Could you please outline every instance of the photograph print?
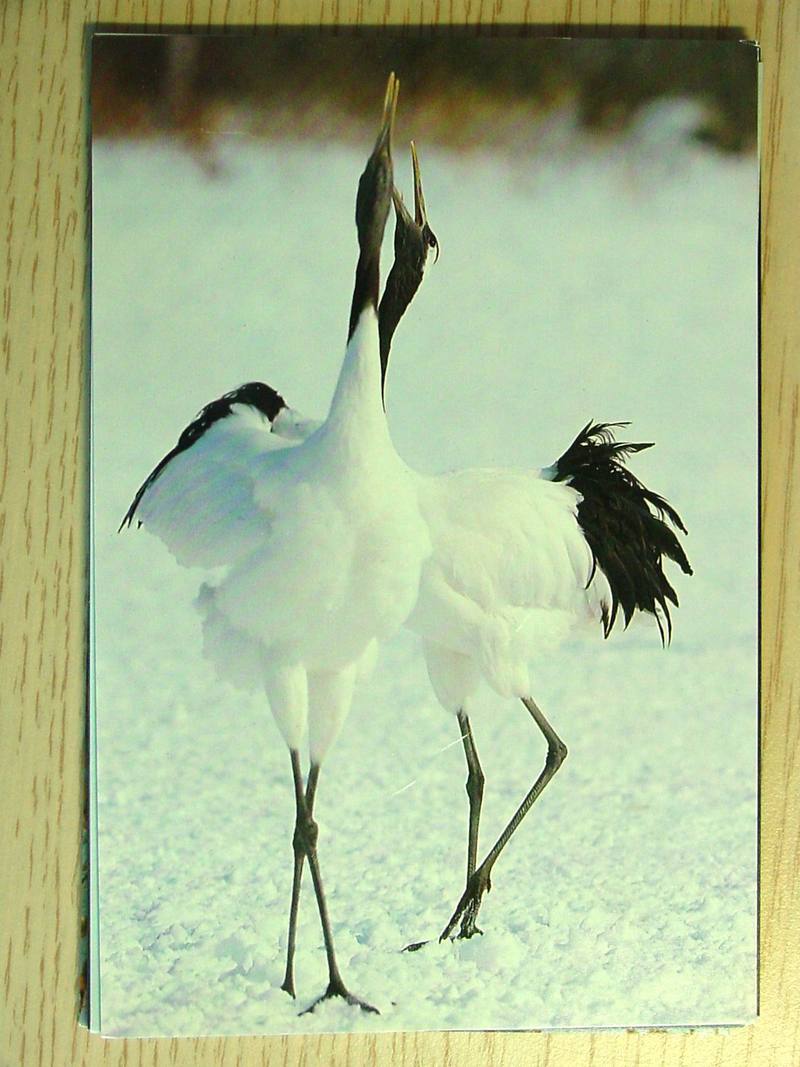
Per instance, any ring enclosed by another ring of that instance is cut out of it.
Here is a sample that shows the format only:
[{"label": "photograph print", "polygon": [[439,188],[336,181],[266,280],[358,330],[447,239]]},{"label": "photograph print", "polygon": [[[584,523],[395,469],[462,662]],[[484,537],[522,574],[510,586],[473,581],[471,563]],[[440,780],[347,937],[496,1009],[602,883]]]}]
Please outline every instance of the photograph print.
[{"label": "photograph print", "polygon": [[91,821],[90,1028],[109,1036],[726,1025],[748,1023],[757,1014],[758,522],[758,48],[747,41],[599,40],[282,29],[264,37],[98,34],[92,40],[91,522],[90,799]]}]

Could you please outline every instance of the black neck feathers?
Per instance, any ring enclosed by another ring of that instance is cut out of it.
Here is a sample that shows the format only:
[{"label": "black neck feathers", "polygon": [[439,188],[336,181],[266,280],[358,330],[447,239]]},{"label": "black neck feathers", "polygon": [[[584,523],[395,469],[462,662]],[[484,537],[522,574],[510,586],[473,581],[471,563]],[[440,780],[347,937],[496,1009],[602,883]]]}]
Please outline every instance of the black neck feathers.
[{"label": "black neck feathers", "polygon": [[384,390],[392,339],[399,322],[415,295],[422,281],[429,243],[424,231],[407,215],[398,210],[394,238],[395,257],[379,307],[379,329],[382,393]]},{"label": "black neck feathers", "polygon": [[379,275],[381,247],[388,215],[392,183],[392,163],[386,147],[381,145],[371,156],[360,179],[356,203],[356,223],[360,253],[356,269],[348,335],[348,342],[363,311],[370,306],[377,312],[379,296]]},{"label": "black neck feathers", "polygon": [[379,292],[379,252],[378,255],[368,257],[360,256],[356,270],[354,289],[351,307],[348,334],[348,342],[351,338],[361,315],[366,308],[370,306],[377,312]]},{"label": "black neck feathers", "polygon": [[359,253],[350,315],[348,337],[349,341],[364,310],[370,306],[377,312],[379,293],[379,276],[380,252],[392,197],[393,183],[393,167],[391,155],[391,137],[399,85],[393,73],[388,78],[381,128],[374,147],[359,181],[356,200],[355,219],[358,237]]},{"label": "black neck feathers", "polygon": [[421,284],[429,251],[433,249],[438,260],[439,250],[438,240],[428,224],[424,204],[418,158],[412,141],[412,153],[415,177],[415,217],[412,218],[397,190],[392,191],[396,218],[394,237],[394,261],[379,308],[379,328],[382,394],[385,408],[385,382],[392,340],[395,330]]}]

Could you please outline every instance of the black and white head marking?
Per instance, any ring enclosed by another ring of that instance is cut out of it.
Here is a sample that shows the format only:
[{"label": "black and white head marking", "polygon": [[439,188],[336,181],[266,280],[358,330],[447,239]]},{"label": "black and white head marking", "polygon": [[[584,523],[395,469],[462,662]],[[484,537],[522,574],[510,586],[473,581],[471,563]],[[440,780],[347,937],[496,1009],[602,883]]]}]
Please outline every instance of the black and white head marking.
[{"label": "black and white head marking", "polygon": [[400,192],[394,187],[392,195],[396,219],[394,238],[394,261],[379,308],[379,323],[382,384],[384,388],[392,339],[399,322],[415,295],[423,279],[428,255],[431,250],[435,251],[435,262],[439,255],[439,243],[428,222],[418,157],[415,145],[411,141],[411,149],[414,178],[414,193],[415,209],[413,218],[406,207]]}]

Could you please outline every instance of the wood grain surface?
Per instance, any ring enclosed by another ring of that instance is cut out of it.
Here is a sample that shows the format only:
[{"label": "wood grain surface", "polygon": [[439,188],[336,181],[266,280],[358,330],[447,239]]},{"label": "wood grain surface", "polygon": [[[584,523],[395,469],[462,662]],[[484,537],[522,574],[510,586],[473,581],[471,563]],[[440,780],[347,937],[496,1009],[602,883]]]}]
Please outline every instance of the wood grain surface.
[{"label": "wood grain surface", "polygon": [[[800,0],[672,0],[508,0],[370,4],[361,0],[184,0],[6,0],[0,4],[0,66],[2,321],[0,592],[0,1067],[93,1065],[239,1067],[328,1064],[367,1067],[377,1064],[556,1067],[635,1065],[639,1067],[794,1067],[800,1063],[800,932],[798,808],[800,793],[800,629],[798,622],[800,511],[795,445],[800,397]],[[294,1038],[104,1041],[76,1025],[79,921],[79,849],[86,640],[87,450],[87,178],[86,26],[230,28],[319,21],[424,24],[471,22],[489,33],[492,22],[529,23],[552,33],[586,32],[652,34],[657,26],[689,37],[692,27],[735,27],[761,43],[764,71],[762,197],[762,483],[763,563],[760,1020],[749,1027],[699,1032],[447,1033]]]}]

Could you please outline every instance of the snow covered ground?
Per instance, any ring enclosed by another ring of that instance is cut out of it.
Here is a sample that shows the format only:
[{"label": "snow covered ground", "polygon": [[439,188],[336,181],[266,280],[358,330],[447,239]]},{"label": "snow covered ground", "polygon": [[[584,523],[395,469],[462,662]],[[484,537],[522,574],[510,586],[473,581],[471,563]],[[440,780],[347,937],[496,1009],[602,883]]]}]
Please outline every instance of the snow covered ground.
[{"label": "snow covered ground", "polygon": [[[95,596],[101,1007],[101,1029],[115,1035],[699,1024],[745,1022],[755,1011],[757,676],[756,164],[753,158],[723,158],[687,141],[684,107],[656,108],[623,140],[607,147],[568,133],[513,163],[439,153],[418,132],[428,208],[443,251],[395,340],[388,398],[394,443],[410,464],[429,471],[471,464],[539,466],[552,462],[589,418],[633,420],[625,436],[658,444],[635,459],[635,472],[677,506],[687,523],[694,579],[674,578],[681,598],[672,646],[662,652],[653,620],[566,648],[538,667],[536,697],[569,747],[570,757],[504,852],[482,911],[483,938],[401,954],[405,943],[438,935],[463,889],[467,816],[464,760],[455,724],[435,703],[414,637],[404,632],[386,646],[322,772],[317,809],[321,858],[341,968],[352,990],[381,1008],[376,1017],[334,1001],[299,1019],[298,1012],[326,987],[325,958],[309,879],[301,902],[295,1003],[282,990],[294,816],[288,756],[264,700],[242,696],[218,681],[201,655],[199,618],[191,607],[201,576],[180,569],[154,537],[116,529],[138,485],[203,403],[248,379],[266,379],[309,416],[325,414],[343,351],[355,254],[352,204],[365,153],[308,145],[220,144],[216,177],[167,144],[98,144],[93,151],[93,352]],[[543,764],[545,744],[520,705],[484,693],[473,717],[487,780],[481,852],[492,843]],[[410,194],[410,166],[398,147],[397,179]]]}]

